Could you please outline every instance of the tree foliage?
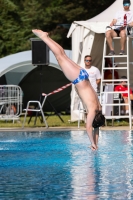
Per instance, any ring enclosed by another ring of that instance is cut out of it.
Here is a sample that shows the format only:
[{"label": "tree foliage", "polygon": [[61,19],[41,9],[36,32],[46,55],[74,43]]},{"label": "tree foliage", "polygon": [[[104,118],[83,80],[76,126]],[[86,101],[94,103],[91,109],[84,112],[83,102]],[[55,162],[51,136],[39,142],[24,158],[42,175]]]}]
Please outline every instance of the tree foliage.
[{"label": "tree foliage", "polygon": [[72,0],[74,1],[66,0],[36,0],[0,0],[0,9],[1,13],[0,22],[0,53],[1,57],[14,53],[30,49],[30,40],[28,39],[35,37],[30,30],[37,28],[44,30],[50,33],[52,38],[61,44],[65,48],[70,48],[71,44],[70,39],[66,38],[69,29],[69,25],[74,21],[86,20],[93,17],[101,12],[115,1],[109,0],[108,1],[104,0]]}]

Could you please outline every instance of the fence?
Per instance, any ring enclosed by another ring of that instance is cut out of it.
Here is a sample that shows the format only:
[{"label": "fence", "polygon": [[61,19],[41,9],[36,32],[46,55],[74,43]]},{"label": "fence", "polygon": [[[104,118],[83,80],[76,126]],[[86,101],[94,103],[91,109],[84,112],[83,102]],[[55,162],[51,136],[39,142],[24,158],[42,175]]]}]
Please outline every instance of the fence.
[{"label": "fence", "polygon": [[19,119],[20,114],[21,116],[22,110],[22,99],[23,93],[20,87],[15,85],[0,85],[0,120],[15,120]]}]

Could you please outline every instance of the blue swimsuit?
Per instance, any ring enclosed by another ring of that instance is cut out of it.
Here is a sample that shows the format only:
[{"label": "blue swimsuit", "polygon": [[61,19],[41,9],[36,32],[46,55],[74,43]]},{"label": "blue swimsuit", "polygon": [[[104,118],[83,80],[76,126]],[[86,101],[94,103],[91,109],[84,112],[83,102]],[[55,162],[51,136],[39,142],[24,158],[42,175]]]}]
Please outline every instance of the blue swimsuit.
[{"label": "blue swimsuit", "polygon": [[76,84],[84,80],[89,80],[89,76],[85,69],[82,69],[81,68],[80,73],[78,77],[79,78],[77,78],[71,83]]}]

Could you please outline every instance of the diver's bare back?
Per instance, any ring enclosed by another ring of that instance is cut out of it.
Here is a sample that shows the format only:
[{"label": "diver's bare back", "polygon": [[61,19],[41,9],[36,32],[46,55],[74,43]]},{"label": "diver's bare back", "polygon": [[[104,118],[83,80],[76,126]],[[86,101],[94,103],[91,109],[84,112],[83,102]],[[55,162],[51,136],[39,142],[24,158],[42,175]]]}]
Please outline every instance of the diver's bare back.
[{"label": "diver's bare back", "polygon": [[[82,97],[82,101],[83,101],[87,108],[87,110],[91,109],[100,110],[99,105],[99,101],[97,97],[97,95],[91,86],[89,82],[90,81],[82,81],[82,84],[80,84],[80,82],[77,84],[76,85],[77,88],[80,96]],[[89,84],[89,88],[88,86]]]}]

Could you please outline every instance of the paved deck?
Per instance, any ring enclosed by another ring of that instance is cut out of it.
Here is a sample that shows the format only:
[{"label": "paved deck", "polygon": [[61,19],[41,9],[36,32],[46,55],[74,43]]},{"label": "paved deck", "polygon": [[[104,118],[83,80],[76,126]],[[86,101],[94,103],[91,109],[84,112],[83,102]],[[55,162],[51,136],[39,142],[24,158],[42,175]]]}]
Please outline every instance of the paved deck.
[{"label": "paved deck", "polygon": [[[19,127],[15,128],[14,127],[12,128],[0,128],[0,132],[4,132],[2,131],[6,132],[9,131],[13,132],[11,131],[20,132],[26,132],[24,131],[28,132],[45,131],[69,131],[74,130],[72,131],[86,130],[86,128],[84,127],[80,127],[79,129],[76,127],[51,127],[47,128],[43,127],[39,127],[27,128],[29,127],[21,128],[22,127],[18,128]],[[99,128],[102,130],[130,130],[130,127],[128,126],[122,126],[114,127],[110,126],[107,126]],[[132,129],[133,131],[133,128]]]}]

